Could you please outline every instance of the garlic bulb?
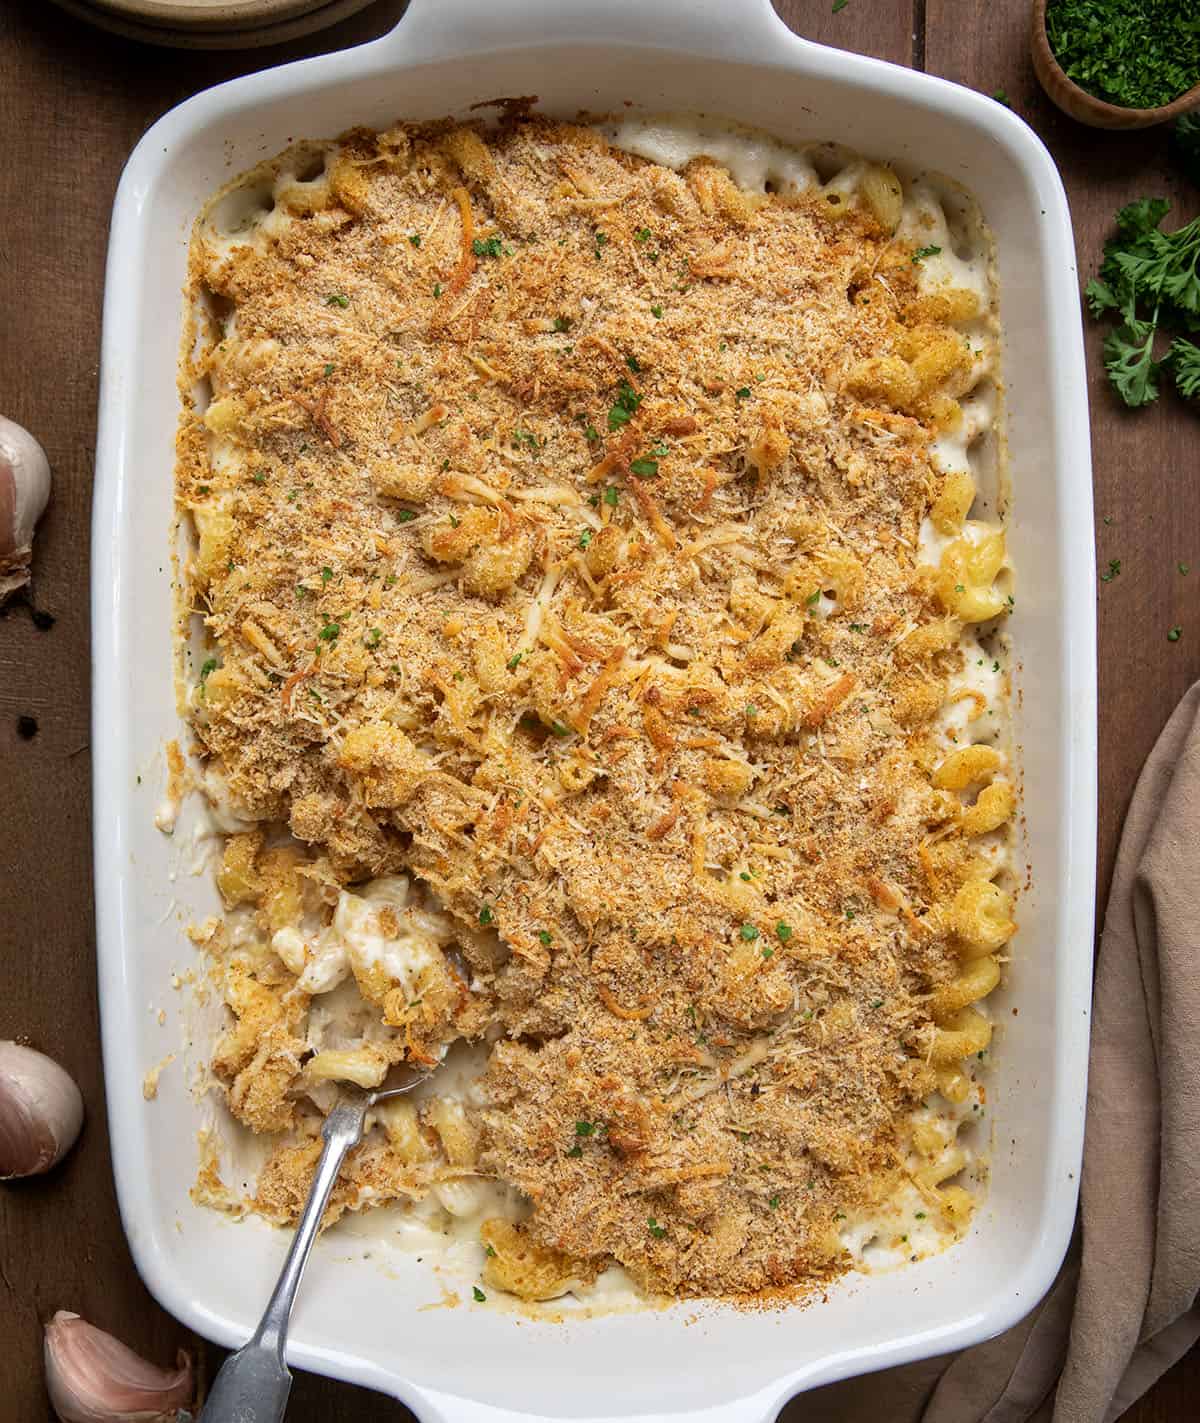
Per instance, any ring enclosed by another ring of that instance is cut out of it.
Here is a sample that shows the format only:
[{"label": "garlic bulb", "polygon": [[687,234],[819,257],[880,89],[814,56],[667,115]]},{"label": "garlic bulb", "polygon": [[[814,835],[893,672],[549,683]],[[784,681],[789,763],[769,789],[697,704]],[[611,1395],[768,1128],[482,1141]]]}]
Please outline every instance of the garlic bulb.
[{"label": "garlic bulb", "polygon": [[176,1371],[163,1370],[149,1363],[118,1340],[69,1311],[58,1311],[45,1327],[44,1354],[47,1388],[52,1406],[62,1423],[172,1423],[190,1415],[180,1413],[193,1401],[194,1375],[191,1360],[181,1350]]},{"label": "garlic bulb", "polygon": [[50,492],[50,467],[44,451],[36,439],[19,424],[0,416],[0,605],[14,592],[29,583],[34,528],[46,506]]},{"label": "garlic bulb", "polygon": [[36,1174],[52,1168],[71,1147],[79,1134],[83,1117],[83,1102],[75,1082],[58,1064],[44,1054],[10,1041],[0,1041],[0,1179]]}]

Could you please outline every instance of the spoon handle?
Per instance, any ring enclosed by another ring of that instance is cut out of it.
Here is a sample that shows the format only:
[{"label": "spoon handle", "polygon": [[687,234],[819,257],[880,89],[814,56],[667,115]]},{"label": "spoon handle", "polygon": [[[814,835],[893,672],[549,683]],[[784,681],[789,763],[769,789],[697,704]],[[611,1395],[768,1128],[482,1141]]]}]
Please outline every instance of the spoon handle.
[{"label": "spoon handle", "polygon": [[282,1423],[292,1382],[285,1360],[286,1339],[291,1311],[307,1260],[347,1151],[361,1139],[366,1101],[340,1104],[326,1118],[322,1132],[325,1143],[305,1207],[278,1280],[255,1334],[243,1348],[230,1355],[216,1376],[198,1423]]}]

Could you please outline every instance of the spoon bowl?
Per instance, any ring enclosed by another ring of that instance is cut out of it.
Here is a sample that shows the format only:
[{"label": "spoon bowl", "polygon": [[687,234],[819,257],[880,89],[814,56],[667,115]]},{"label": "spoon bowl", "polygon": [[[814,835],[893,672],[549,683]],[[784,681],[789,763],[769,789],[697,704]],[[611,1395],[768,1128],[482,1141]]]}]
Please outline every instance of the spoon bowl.
[{"label": "spoon bowl", "polygon": [[433,1074],[428,1070],[392,1086],[343,1098],[327,1115],[321,1133],[324,1144],[296,1232],[277,1281],[257,1329],[247,1344],[227,1358],[214,1380],[198,1423],[282,1423],[293,1379],[284,1358],[290,1317],[307,1260],[347,1153],[362,1139],[367,1114],[377,1103],[409,1093]]}]

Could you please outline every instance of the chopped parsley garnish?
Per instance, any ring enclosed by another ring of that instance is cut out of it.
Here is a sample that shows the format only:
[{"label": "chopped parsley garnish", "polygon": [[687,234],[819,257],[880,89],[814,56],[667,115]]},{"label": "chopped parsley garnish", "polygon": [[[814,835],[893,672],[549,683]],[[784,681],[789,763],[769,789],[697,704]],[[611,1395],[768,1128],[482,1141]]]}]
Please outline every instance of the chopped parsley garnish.
[{"label": "chopped parsley garnish", "polygon": [[1177,565],[1177,569],[1180,574],[1186,576],[1190,571],[1190,565],[1185,562],[1179,562]]},{"label": "chopped parsley garnish", "polygon": [[775,951],[773,947],[763,947],[761,951],[761,955],[765,960],[769,960],[773,955]]},{"label": "chopped parsley garnish", "polygon": [[488,1258],[496,1258],[497,1253],[491,1244],[487,1244],[485,1248],[485,1253]]},{"label": "chopped parsley garnish", "polygon": [[781,1197],[777,1194],[773,1194],[768,1201],[768,1205],[771,1210],[776,1210],[780,1203]]},{"label": "chopped parsley garnish", "polygon": [[667,1233],[666,1228],[658,1224],[654,1217],[648,1217],[647,1224],[649,1232],[655,1239],[663,1239]]},{"label": "chopped parsley garnish", "polygon": [[880,998],[871,1001],[870,1007],[872,1010],[880,1008],[884,1004],[884,999]]},{"label": "chopped parsley garnish", "polygon": [[860,633],[866,632],[868,630],[866,624],[850,623],[848,626],[850,631]]},{"label": "chopped parsley garnish", "polygon": [[486,1295],[478,1285],[473,1286],[473,1299],[477,1302],[486,1302]]},{"label": "chopped parsley garnish", "polygon": [[328,306],[336,306],[342,308],[347,308],[350,303],[349,297],[341,293],[335,293],[328,296],[325,304]]},{"label": "chopped parsley garnish", "polygon": [[1100,575],[1101,581],[1105,583],[1111,582],[1114,578],[1120,574],[1121,568],[1121,560],[1117,559],[1111,559],[1109,563],[1107,571]]},{"label": "chopped parsley garnish", "polygon": [[1179,641],[1182,635],[1182,630],[1181,626],[1177,625],[1171,628],[1167,634],[1168,641],[1175,642]]},{"label": "chopped parsley garnish", "polygon": [[752,876],[749,872],[745,871],[739,873],[739,879],[745,882],[751,882]]},{"label": "chopped parsley garnish", "polygon": [[614,486],[608,486],[604,492],[603,499],[605,504],[611,507],[616,507],[619,502],[619,490]]},{"label": "chopped parsley garnish", "polygon": [[573,319],[565,316],[560,315],[555,318],[553,324],[554,331],[559,332],[565,332],[569,330],[573,323]]},{"label": "chopped parsley garnish", "polygon": [[1200,81],[1200,50],[1197,45],[1196,11],[1192,0],[1049,0],[1045,15],[1046,37],[1062,69],[1071,80],[1103,101],[1130,108],[1154,108],[1168,103]]},{"label": "chopped parsley garnish", "polygon": [[[323,369],[323,373],[326,378],[333,373],[334,367],[333,363],[326,363]],[[303,446],[302,451],[303,453]]]},{"label": "chopped parsley garnish", "polygon": [[1005,88],[998,88],[992,92],[991,96],[993,100],[1007,107],[1012,107]]},{"label": "chopped parsley garnish", "polygon": [[513,671],[517,670],[524,653],[518,652],[506,664],[508,670]]},{"label": "chopped parsley garnish", "polygon": [[577,1143],[568,1150],[566,1151],[565,1156],[572,1158],[580,1158],[583,1154],[582,1146]]},{"label": "chopped parsley garnish", "polygon": [[538,935],[539,942],[545,947],[549,947],[553,941],[553,936],[548,930],[541,930]]},{"label": "chopped parsley garnish", "polygon": [[594,234],[594,256],[597,260],[601,260],[602,250],[609,240],[607,235],[601,230],[596,230]]},{"label": "chopped parsley garnish", "polygon": [[500,236],[493,236],[486,239],[475,238],[472,242],[472,252],[477,257],[483,257],[498,258],[502,252],[502,242]]},{"label": "chopped parsley garnish", "polygon": [[636,412],[641,403],[642,398],[627,381],[622,381],[619,386],[616,400],[608,412],[608,430],[614,431],[626,425]]},{"label": "chopped parsley garnish", "polygon": [[653,478],[658,476],[658,461],[652,458],[641,457],[630,462],[630,469],[632,473],[642,478]]},{"label": "chopped parsley garnish", "polygon": [[553,734],[560,737],[565,737],[571,734],[571,728],[558,720],[551,721],[550,729]]},{"label": "chopped parsley garnish", "polygon": [[785,921],[779,921],[775,927],[776,934],[780,941],[786,943],[792,937],[793,931],[791,926]]},{"label": "chopped parsley garnish", "polygon": [[363,640],[368,647],[375,647],[380,643],[382,636],[381,629],[373,626]]},{"label": "chopped parsley garnish", "polygon": [[441,297],[443,289],[441,282],[433,284],[432,293],[435,299]]},{"label": "chopped parsley garnish", "polygon": [[747,386],[739,387],[735,392],[736,399],[741,400],[748,399],[751,395],[751,389]]},{"label": "chopped parsley garnish", "polygon": [[480,909],[478,916],[479,923],[484,926],[490,925],[494,920],[493,910],[489,906],[485,905]]},{"label": "chopped parsley garnish", "polygon": [[590,443],[598,442],[601,438],[594,425],[588,423],[584,430],[585,439]]},{"label": "chopped parsley garnish", "polygon": [[252,476],[253,482],[259,485],[263,485],[266,481],[266,474],[261,471],[257,471]]},{"label": "chopped parsley garnish", "polygon": [[404,523],[412,521],[417,517],[415,511],[402,509],[397,512],[397,517],[400,522]]},{"label": "chopped parsley garnish", "polygon": [[650,307],[653,316],[657,319],[662,319],[664,313],[661,305],[655,304]]},{"label": "chopped parsley garnish", "polygon": [[200,485],[198,488],[198,493],[203,496],[210,494],[210,486],[206,485]]},{"label": "chopped parsley garnish", "polygon": [[586,527],[581,533],[578,542],[578,547],[583,550],[588,549],[593,537],[593,531]]},{"label": "chopped parsley garnish", "polygon": [[920,1220],[926,1218],[926,1213],[922,1211],[917,1211],[919,1212],[915,1212],[915,1218]]},{"label": "chopped parsley garnish", "polygon": [[749,942],[756,940],[759,936],[759,930],[753,923],[743,923],[740,929],[740,935],[743,940]]},{"label": "chopped parsley garnish", "polygon": [[832,13],[836,14],[846,7],[850,0],[833,0],[832,9]]},{"label": "chopped parsley garnish", "polygon": [[341,629],[340,623],[331,620],[327,620],[319,632],[318,635],[319,640],[332,643],[337,639],[340,633]]},{"label": "chopped parsley garnish", "polygon": [[411,245],[415,248],[419,248],[421,244],[421,235],[417,233],[413,233],[409,235],[408,239]]},{"label": "chopped parsley garnish", "polygon": [[626,363],[629,369],[635,373],[641,373],[642,367],[635,355],[629,354],[626,359]]},{"label": "chopped parsley garnish", "polygon": [[814,606],[819,602],[821,595],[820,589],[812,593],[805,601],[807,606]]},{"label": "chopped parsley garnish", "polygon": [[937,245],[928,245],[917,249],[914,253],[911,260],[914,264],[921,262],[928,257],[940,254],[943,249]]},{"label": "chopped parsley garnish", "polygon": [[323,585],[327,584],[334,576],[332,568],[328,566],[324,566],[320,571],[320,575]]},{"label": "chopped parsley garnish", "polygon": [[207,679],[217,668],[218,664],[215,658],[210,657],[203,662],[200,671],[200,690],[202,696],[206,695],[206,685]]},{"label": "chopped parsley garnish", "polygon": [[745,709],[745,715],[748,717],[756,717],[759,710],[755,704],[751,703],[746,705]]},{"label": "chopped parsley garnish", "polygon": [[647,242],[651,240],[652,234],[651,230],[647,227],[641,227],[635,231],[635,240],[642,243]]}]

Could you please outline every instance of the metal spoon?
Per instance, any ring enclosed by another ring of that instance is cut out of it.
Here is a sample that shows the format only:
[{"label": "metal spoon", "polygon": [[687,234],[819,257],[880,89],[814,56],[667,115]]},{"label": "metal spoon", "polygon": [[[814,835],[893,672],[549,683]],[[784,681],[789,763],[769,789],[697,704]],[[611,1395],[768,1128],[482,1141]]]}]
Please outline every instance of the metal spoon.
[{"label": "metal spoon", "polygon": [[361,1140],[367,1111],[381,1101],[409,1092],[428,1076],[428,1072],[399,1087],[370,1093],[338,1104],[327,1116],[322,1128],[324,1146],[302,1215],[276,1285],[257,1328],[248,1343],[228,1357],[215,1378],[198,1423],[282,1423],[293,1380],[284,1360],[290,1316],[302,1276],[329,1199],[348,1151]]}]

